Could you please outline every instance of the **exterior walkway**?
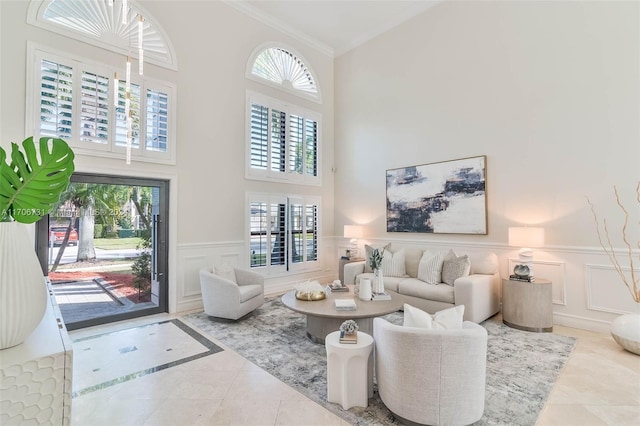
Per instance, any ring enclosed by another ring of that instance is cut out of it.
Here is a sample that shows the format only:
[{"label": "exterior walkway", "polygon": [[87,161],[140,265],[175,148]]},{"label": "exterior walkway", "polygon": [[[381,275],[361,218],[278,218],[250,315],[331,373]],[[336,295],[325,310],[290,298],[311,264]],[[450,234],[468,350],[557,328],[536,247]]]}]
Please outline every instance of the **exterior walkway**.
[{"label": "exterior walkway", "polygon": [[58,283],[52,283],[53,290],[64,320],[66,324],[143,309],[149,308],[156,305],[151,302],[139,303],[135,303],[119,293],[105,282],[100,279],[82,281]]}]

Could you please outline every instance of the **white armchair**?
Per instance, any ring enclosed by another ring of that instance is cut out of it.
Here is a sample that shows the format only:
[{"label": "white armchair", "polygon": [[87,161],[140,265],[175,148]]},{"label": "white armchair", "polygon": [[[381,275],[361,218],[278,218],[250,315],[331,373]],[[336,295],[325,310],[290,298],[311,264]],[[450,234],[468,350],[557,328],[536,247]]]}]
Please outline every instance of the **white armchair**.
[{"label": "white armchair", "polygon": [[202,297],[205,313],[213,317],[236,320],[250,313],[264,303],[264,277],[256,272],[236,268],[232,268],[223,275],[214,273],[213,268],[200,270],[200,278]]},{"label": "white armchair", "polygon": [[380,398],[393,414],[401,420],[422,424],[435,425],[465,425],[473,423],[481,418],[484,411],[486,376],[487,332],[483,327],[471,322],[465,321],[462,329],[445,330],[405,327],[392,324],[381,318],[375,318],[373,323],[375,347],[375,373]]}]

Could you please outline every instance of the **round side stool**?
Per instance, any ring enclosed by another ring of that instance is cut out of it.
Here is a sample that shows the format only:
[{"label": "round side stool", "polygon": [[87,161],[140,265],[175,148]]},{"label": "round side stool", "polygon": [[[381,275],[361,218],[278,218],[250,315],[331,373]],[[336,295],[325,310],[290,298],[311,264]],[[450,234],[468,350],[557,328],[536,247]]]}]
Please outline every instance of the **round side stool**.
[{"label": "round side stool", "polygon": [[340,330],[326,335],[325,344],[327,355],[327,398],[329,402],[340,403],[345,410],[355,406],[364,407],[368,406],[368,399],[373,396],[373,339],[369,334],[358,332],[356,344],[346,344],[340,343]]}]

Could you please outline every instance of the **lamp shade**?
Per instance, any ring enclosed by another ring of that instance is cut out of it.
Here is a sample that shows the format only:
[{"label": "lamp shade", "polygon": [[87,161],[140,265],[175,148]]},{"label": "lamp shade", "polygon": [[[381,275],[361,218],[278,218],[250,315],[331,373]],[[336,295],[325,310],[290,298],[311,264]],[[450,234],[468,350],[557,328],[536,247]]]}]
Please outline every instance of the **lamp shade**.
[{"label": "lamp shade", "polygon": [[533,247],[542,247],[544,244],[544,228],[540,227],[508,227],[508,244],[511,246],[535,248]]},{"label": "lamp shade", "polygon": [[361,238],[363,234],[363,230],[362,226],[356,225],[344,225],[344,237],[347,238],[357,238],[355,239]]}]

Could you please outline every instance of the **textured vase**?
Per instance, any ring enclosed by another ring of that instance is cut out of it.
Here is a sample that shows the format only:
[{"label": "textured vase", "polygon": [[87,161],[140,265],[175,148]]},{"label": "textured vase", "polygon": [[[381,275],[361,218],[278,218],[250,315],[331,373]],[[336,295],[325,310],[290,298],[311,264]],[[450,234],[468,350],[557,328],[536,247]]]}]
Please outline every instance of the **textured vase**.
[{"label": "textured vase", "polygon": [[374,273],[373,292],[379,294],[384,293],[384,281],[383,277],[382,268],[379,268],[374,271]]},{"label": "textured vase", "polygon": [[[624,314],[615,319],[611,324],[611,334],[615,341],[626,350],[635,354],[640,355],[640,314],[637,313],[633,314]],[[640,304],[637,304],[638,308],[637,310],[640,310]]]},{"label": "textured vase", "polygon": [[33,242],[29,237],[25,225],[15,222],[0,222],[0,350],[20,344],[33,332],[42,319],[46,309],[47,297],[47,291],[42,271],[35,252]]}]

